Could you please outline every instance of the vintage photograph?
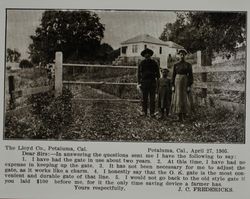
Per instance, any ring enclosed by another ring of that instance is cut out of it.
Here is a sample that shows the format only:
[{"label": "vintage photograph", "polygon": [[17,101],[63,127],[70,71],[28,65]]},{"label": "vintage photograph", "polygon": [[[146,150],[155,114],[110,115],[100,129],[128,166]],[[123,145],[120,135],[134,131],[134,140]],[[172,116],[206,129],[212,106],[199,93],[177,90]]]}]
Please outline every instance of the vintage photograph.
[{"label": "vintage photograph", "polygon": [[15,9],[6,9],[5,89],[4,134],[4,140],[57,140],[137,142],[180,143],[206,143],[245,144],[246,55],[247,45],[246,41],[247,31],[246,22],[247,12],[211,11],[194,11],[110,10],[63,10]]}]

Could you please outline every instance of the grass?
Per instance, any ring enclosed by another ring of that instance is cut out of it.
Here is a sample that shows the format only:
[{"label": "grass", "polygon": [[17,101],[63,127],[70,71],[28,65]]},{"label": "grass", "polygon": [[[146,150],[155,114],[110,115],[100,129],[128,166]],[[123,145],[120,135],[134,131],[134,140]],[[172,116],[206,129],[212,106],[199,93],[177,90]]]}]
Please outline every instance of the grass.
[{"label": "grass", "polygon": [[[68,124],[68,129],[61,134],[60,139],[65,140],[100,141],[142,142],[191,143],[245,143],[245,118],[243,114],[231,112],[225,109],[214,109],[210,107],[196,106],[196,113],[188,116],[186,120],[182,123],[176,121],[176,115],[171,115],[164,120],[155,119],[140,117],[139,113],[141,109],[140,104],[125,102],[113,102],[102,100],[104,101],[73,101],[72,112],[72,123]],[[16,118],[6,121],[5,137],[8,139],[58,139],[57,134],[50,131],[50,135],[46,135],[46,125],[43,134],[39,131],[42,124],[33,114],[26,114],[25,116],[21,115],[21,118]],[[75,90],[74,93],[77,93],[77,97],[100,97],[101,94],[103,99],[112,97],[112,95],[106,95],[96,92],[89,87],[86,87],[81,90]]]}]

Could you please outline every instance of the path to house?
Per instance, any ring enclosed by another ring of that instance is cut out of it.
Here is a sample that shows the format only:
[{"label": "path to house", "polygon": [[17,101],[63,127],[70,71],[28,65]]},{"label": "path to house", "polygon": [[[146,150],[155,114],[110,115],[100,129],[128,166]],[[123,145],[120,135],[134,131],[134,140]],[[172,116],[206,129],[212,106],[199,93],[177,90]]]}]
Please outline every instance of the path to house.
[{"label": "path to house", "polygon": [[[222,143],[243,142],[244,138],[243,120],[236,115],[232,115],[226,111],[222,112],[221,109],[218,114],[216,110],[207,110],[202,107],[198,107],[195,115],[189,117],[189,119],[183,123],[176,122],[174,116],[170,116],[168,119],[162,120],[140,117],[139,114],[140,107],[138,103],[123,102],[114,102],[102,100],[103,101],[84,101],[76,100],[74,103],[74,117],[73,115],[74,121],[67,134],[62,135],[61,139],[106,141],[138,141],[161,142],[205,142]],[[86,98],[95,97],[104,99],[107,98],[118,98],[90,87],[85,87],[78,90],[73,90],[73,92],[77,98]]]}]

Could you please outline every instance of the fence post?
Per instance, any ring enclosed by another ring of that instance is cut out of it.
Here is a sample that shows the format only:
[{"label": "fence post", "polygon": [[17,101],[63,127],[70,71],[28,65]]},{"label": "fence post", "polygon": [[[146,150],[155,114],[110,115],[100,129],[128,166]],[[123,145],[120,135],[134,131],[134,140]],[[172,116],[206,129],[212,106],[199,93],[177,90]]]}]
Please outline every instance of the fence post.
[{"label": "fence post", "polygon": [[201,51],[197,51],[197,67],[201,67]]},{"label": "fence post", "polygon": [[8,77],[9,95],[10,93],[9,108],[11,109],[15,109],[15,98],[14,94],[15,88],[14,77],[15,76],[11,75]]},{"label": "fence post", "polygon": [[[207,104],[207,90],[206,88],[202,88],[201,90],[201,94],[202,102],[206,107]],[[197,51],[197,67],[202,67],[203,63],[202,65],[203,62],[202,61],[202,53],[201,51]],[[205,72],[206,73],[201,73],[201,81],[203,82],[207,82],[207,73]]]},{"label": "fence post", "polygon": [[59,96],[62,92],[63,82],[62,84],[62,79],[63,73],[62,74],[63,65],[62,67],[63,61],[63,56],[62,52],[56,52],[55,57],[55,96]]}]

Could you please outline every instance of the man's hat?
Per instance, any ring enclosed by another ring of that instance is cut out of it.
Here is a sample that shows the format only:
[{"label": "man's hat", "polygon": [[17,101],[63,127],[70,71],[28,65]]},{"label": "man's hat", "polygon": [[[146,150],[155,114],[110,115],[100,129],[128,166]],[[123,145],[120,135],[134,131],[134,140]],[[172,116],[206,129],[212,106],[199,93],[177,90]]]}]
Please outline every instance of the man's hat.
[{"label": "man's hat", "polygon": [[161,68],[161,72],[165,71],[169,72],[169,69],[167,68]]},{"label": "man's hat", "polygon": [[154,53],[153,50],[152,50],[148,48],[144,49],[141,53],[141,57],[142,55],[144,58],[145,54],[149,54],[151,57]]},{"label": "man's hat", "polygon": [[179,49],[178,52],[179,55],[181,52],[185,52],[183,53],[188,54],[186,50],[184,49]]}]

